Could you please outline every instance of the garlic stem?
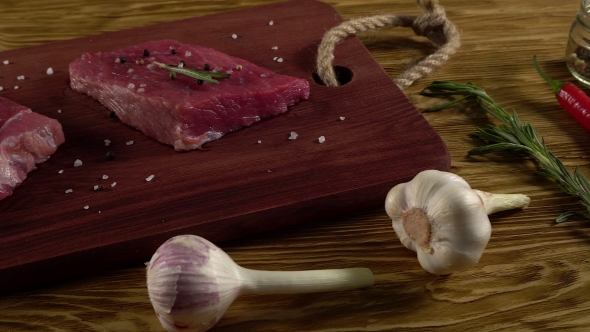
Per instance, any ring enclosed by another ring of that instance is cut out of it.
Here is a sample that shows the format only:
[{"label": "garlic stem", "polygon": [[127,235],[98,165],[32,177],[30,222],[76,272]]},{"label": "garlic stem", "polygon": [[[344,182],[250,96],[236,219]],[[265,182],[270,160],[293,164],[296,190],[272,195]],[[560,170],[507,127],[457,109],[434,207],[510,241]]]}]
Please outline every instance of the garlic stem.
[{"label": "garlic stem", "polygon": [[479,195],[483,202],[485,208],[488,215],[498,212],[508,210],[519,208],[523,208],[527,207],[530,202],[530,198],[528,196],[521,194],[494,194],[474,189],[475,192]]},{"label": "garlic stem", "polygon": [[241,267],[239,273],[242,275],[244,284],[243,289],[244,294],[286,294],[309,293],[347,290],[371,286],[374,284],[374,278],[372,272],[366,268],[329,269],[321,270],[295,271],[269,271],[253,270]]}]

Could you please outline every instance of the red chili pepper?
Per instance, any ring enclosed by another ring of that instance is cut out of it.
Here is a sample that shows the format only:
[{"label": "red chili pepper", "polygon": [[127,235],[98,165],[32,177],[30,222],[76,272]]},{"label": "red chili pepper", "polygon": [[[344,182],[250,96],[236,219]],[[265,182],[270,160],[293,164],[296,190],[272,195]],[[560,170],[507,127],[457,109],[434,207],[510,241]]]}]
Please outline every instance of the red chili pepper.
[{"label": "red chili pepper", "polygon": [[560,105],[572,116],[590,132],[590,98],[587,94],[572,83],[568,82],[561,82],[553,80],[547,76],[544,72],[542,72],[538,64],[535,55],[533,58],[534,64],[538,72],[544,80],[548,82],[552,88]]}]

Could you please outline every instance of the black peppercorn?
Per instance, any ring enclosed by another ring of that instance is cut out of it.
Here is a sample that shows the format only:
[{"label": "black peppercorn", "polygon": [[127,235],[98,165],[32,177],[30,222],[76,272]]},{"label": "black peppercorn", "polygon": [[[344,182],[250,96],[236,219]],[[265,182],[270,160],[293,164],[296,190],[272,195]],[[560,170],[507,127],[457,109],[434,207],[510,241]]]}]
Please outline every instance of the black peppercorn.
[{"label": "black peppercorn", "polygon": [[197,82],[197,84],[201,85],[205,82],[202,80],[198,79]]},{"label": "black peppercorn", "polygon": [[173,49],[169,52],[173,55],[176,55],[177,53],[175,49]]},{"label": "black peppercorn", "polygon": [[204,64],[204,70],[209,71],[210,69],[210,65],[208,64]]},{"label": "black peppercorn", "polygon": [[143,52],[143,56],[145,56],[145,57],[149,56],[150,53],[149,52],[147,49],[144,49]]},{"label": "black peppercorn", "polygon": [[121,58],[119,59],[121,64],[124,64],[126,61],[127,60],[123,57],[119,57]]},{"label": "black peppercorn", "polygon": [[109,159],[109,161],[114,159],[114,153],[112,151],[108,151],[106,155],[107,159],[108,161]]}]

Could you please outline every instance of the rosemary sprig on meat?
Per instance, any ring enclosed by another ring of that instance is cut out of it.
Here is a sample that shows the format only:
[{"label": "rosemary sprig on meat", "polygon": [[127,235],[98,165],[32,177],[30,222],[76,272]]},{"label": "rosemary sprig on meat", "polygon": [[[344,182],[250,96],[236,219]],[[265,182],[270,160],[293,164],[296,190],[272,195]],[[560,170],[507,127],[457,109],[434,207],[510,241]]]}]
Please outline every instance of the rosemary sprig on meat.
[{"label": "rosemary sprig on meat", "polygon": [[199,81],[203,81],[215,84],[220,83],[214,78],[228,78],[232,75],[228,74],[220,73],[203,70],[198,70],[169,65],[162,63],[154,61],[153,63],[159,66],[160,68],[168,70],[172,73],[176,74],[176,73],[191,77],[196,79]]},{"label": "rosemary sprig on meat", "polygon": [[526,154],[537,160],[541,168],[537,173],[543,177],[555,180],[561,190],[568,194],[578,196],[581,204],[586,208],[585,212],[568,211],[557,217],[556,222],[562,222],[568,220],[574,216],[581,216],[590,220],[590,181],[580,173],[578,167],[572,172],[568,171],[559,158],[549,151],[533,126],[526,122],[521,122],[516,112],[509,113],[505,110],[488,95],[484,89],[471,83],[464,84],[445,81],[435,81],[419,94],[431,97],[448,97],[459,96],[461,97],[448,102],[425,110],[425,112],[432,112],[441,110],[455,104],[465,101],[474,101],[487,112],[503,123],[499,125],[491,125],[485,128],[478,128],[471,135],[488,142],[488,144],[468,151],[468,155],[480,155],[509,150]]}]

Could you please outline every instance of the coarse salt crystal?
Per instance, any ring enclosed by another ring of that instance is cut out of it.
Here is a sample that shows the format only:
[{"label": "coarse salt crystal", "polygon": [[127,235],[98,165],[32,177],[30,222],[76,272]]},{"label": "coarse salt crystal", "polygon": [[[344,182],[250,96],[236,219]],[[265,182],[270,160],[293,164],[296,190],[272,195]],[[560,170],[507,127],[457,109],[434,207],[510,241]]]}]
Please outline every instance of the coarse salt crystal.
[{"label": "coarse salt crystal", "polygon": [[108,175],[103,175],[102,178],[103,179],[105,180],[108,179]]},{"label": "coarse salt crystal", "polygon": [[77,167],[82,166],[83,163],[82,162],[80,159],[76,159],[78,160],[75,160],[74,165],[74,167]]},{"label": "coarse salt crystal", "polygon": [[99,186],[97,185],[96,185],[93,187],[95,191],[99,190]]},{"label": "coarse salt crystal", "polygon": [[109,139],[106,139],[104,140],[105,146],[109,146],[111,142]]},{"label": "coarse salt crystal", "polygon": [[346,117],[342,116],[339,118],[341,121],[345,120],[345,118]]},{"label": "coarse salt crystal", "polygon": [[85,205],[84,208],[86,210],[90,209],[89,208],[89,205]]},{"label": "coarse salt crystal", "polygon": [[259,76],[265,78],[270,76],[270,74],[268,73],[264,73]]},{"label": "coarse salt crystal", "polygon": [[131,140],[131,141],[126,142],[126,145],[130,145],[134,144],[134,141]]},{"label": "coarse salt crystal", "polygon": [[283,62],[283,58],[278,58],[276,61],[280,63]]},{"label": "coarse salt crystal", "polygon": [[324,136],[320,136],[318,139],[319,143],[324,143],[325,141],[325,137]]},{"label": "coarse salt crystal", "polygon": [[274,23],[275,22],[271,20],[268,24],[270,26],[272,26]]},{"label": "coarse salt crystal", "polygon": [[18,87],[20,86],[15,85],[14,88],[15,90],[20,88]]},{"label": "coarse salt crystal", "polygon": [[115,63],[120,63],[120,59],[118,56],[115,60]]},{"label": "coarse salt crystal", "polygon": [[113,182],[111,185],[111,187],[115,187],[117,183],[118,182]]},{"label": "coarse salt crystal", "polygon": [[2,85],[1,87],[0,85],[0,91],[4,90],[3,89]]},{"label": "coarse salt crystal", "polygon": [[135,69],[131,68],[130,69],[129,68],[127,72],[130,73],[134,72],[134,70]]},{"label": "coarse salt crystal", "polygon": [[4,60],[3,63],[4,65],[8,65],[10,63],[9,60]]},{"label": "coarse salt crystal", "polygon": [[151,176],[148,176],[145,180],[149,182],[154,178],[154,175],[149,175]]},{"label": "coarse salt crystal", "polygon": [[232,34],[232,36],[230,36],[234,39],[237,39],[237,34]]},{"label": "coarse salt crystal", "polygon": [[64,192],[67,194],[74,192],[73,191],[73,189],[68,189]]},{"label": "coarse salt crystal", "polygon": [[273,50],[278,50],[278,46],[274,46],[270,48]]},{"label": "coarse salt crystal", "polygon": [[141,88],[137,89],[138,94],[139,93],[141,93],[145,92],[145,89],[144,88]]},{"label": "coarse salt crystal", "polygon": [[60,170],[56,173],[61,174],[62,174],[64,170],[62,170],[64,169]]},{"label": "coarse salt crystal", "polygon": [[279,58],[275,56],[274,58],[273,56],[273,61],[275,61]]},{"label": "coarse salt crystal", "polygon": [[57,113],[62,113],[62,111],[63,110],[59,109],[58,108]]},{"label": "coarse salt crystal", "polygon": [[263,142],[260,140],[258,140],[257,143],[260,144]]},{"label": "coarse salt crystal", "polygon": [[129,83],[127,87],[130,89],[131,89],[135,88],[135,84],[133,83]]},{"label": "coarse salt crystal", "polygon": [[148,85],[144,83],[142,83],[141,82],[140,87],[145,87]]},{"label": "coarse salt crystal", "polygon": [[53,67],[49,67],[46,72],[48,76],[49,75],[52,75],[54,72],[52,68]]},{"label": "coarse salt crystal", "polygon": [[24,80],[25,78],[25,76],[23,75],[19,75],[18,77],[17,75],[17,80]]},{"label": "coarse salt crystal", "polygon": [[188,51],[185,51],[185,56],[189,57],[190,56],[192,55],[192,52]]},{"label": "coarse salt crystal", "polygon": [[289,140],[295,140],[298,136],[299,135],[295,132],[291,132],[289,138]]}]

